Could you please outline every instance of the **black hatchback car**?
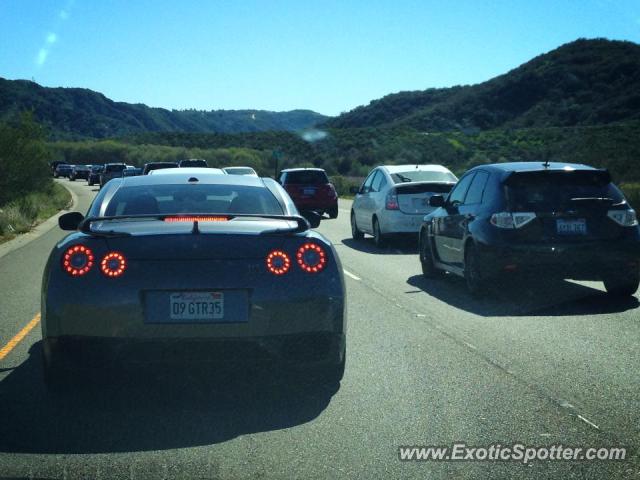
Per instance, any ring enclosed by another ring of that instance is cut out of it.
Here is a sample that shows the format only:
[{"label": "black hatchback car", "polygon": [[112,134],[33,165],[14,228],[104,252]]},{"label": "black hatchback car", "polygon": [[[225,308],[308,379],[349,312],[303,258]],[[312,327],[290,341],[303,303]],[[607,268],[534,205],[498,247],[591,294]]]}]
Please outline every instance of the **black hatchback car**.
[{"label": "black hatchback car", "polygon": [[634,211],[621,192],[612,182],[609,172],[583,165],[560,163],[522,162],[479,166],[467,171],[447,197],[435,195],[430,198],[430,205],[439,208],[426,217],[420,231],[419,257],[425,277],[432,277],[444,270],[464,277],[470,291],[475,294],[484,291],[486,287],[510,272],[536,272],[561,278],[603,281],[608,293],[616,295],[634,295],[640,283],[640,228]]}]

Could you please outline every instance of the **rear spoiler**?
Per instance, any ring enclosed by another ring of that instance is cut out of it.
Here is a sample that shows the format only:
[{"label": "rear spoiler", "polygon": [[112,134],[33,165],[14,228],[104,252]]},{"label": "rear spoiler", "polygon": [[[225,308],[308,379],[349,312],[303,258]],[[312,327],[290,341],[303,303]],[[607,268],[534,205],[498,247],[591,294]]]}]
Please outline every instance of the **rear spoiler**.
[{"label": "rear spoiler", "polygon": [[609,184],[612,180],[611,175],[607,169],[569,169],[569,170],[554,168],[547,168],[549,169],[516,171],[508,173],[504,179],[503,184],[507,185],[512,185],[525,178],[532,179],[543,180],[551,176],[560,174],[569,176],[574,179],[583,178],[588,179],[590,178],[601,184]]},{"label": "rear spoiler", "polygon": [[[262,232],[261,235],[284,234],[294,234],[303,232],[310,229],[310,225],[308,221],[301,216],[295,216],[255,214],[223,214],[201,213],[177,214],[152,214],[130,215],[122,215],[103,217],[88,217],[82,220],[78,227],[79,231],[89,235],[105,237],[124,236],[131,236],[128,232],[107,231],[101,232],[96,232],[91,229],[91,224],[95,222],[125,220],[160,220],[164,221],[166,218],[179,217],[224,217],[228,220],[232,220],[236,218],[261,218],[296,222],[297,226],[293,228],[275,229]],[[196,234],[199,233],[198,220],[194,220],[192,233]]]},{"label": "rear spoiler", "polygon": [[425,181],[421,182],[409,182],[396,184],[393,188],[397,194],[412,194],[428,192],[437,193],[447,193],[455,186],[456,182],[430,182]]}]

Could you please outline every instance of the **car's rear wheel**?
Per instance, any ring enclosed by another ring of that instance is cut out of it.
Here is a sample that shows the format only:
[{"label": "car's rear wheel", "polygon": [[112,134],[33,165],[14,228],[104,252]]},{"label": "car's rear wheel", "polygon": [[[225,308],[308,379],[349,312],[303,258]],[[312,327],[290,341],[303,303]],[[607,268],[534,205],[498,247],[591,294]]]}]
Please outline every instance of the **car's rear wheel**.
[{"label": "car's rear wheel", "polygon": [[75,181],[75,177],[70,176],[69,179],[71,181]]},{"label": "car's rear wheel", "polygon": [[373,219],[373,229],[374,243],[375,243],[377,247],[384,247],[386,244],[386,238],[382,232],[381,233],[379,222],[378,220],[375,216]]},{"label": "car's rear wheel", "polygon": [[423,274],[425,278],[433,278],[437,276],[442,272],[435,267],[433,259],[433,255],[430,241],[428,237],[427,231],[426,230],[421,233],[420,238],[420,251],[419,255]]},{"label": "car's rear wheel", "polygon": [[465,249],[464,264],[464,276],[469,292],[475,296],[480,296],[486,292],[487,286],[486,279],[482,271],[480,257],[477,249],[473,243],[469,243]]},{"label": "car's rear wheel", "polygon": [[355,216],[355,214],[352,210],[351,215],[351,226],[352,238],[355,240],[362,240],[364,236],[363,232],[359,230],[357,226]]},{"label": "car's rear wheel", "polygon": [[336,206],[327,210],[327,212],[330,218],[333,219],[334,219],[338,217],[338,207]]},{"label": "car's rear wheel", "polygon": [[640,270],[635,269],[631,271],[627,270],[626,273],[611,273],[605,275],[603,279],[604,286],[608,294],[616,296],[632,296],[638,289],[640,285]]}]

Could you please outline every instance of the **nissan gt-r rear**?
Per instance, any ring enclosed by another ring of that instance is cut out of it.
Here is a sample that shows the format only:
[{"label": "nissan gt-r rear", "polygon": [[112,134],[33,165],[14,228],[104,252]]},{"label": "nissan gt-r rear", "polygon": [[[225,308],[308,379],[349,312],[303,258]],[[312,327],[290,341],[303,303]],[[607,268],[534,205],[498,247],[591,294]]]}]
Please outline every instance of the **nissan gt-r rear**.
[{"label": "nissan gt-r rear", "polygon": [[42,296],[42,323],[45,382],[52,388],[67,387],[75,381],[77,371],[93,371],[119,365],[194,362],[212,366],[229,361],[229,355],[258,362],[276,360],[275,365],[313,370],[332,383],[341,380],[345,363],[345,289],[341,265],[332,244],[300,216],[285,190],[271,179],[201,173],[196,176],[175,170],[175,174],[123,178],[111,181],[97,195],[86,217],[77,212],[61,216],[60,227],[75,231],[59,243],[51,253],[44,273]]}]

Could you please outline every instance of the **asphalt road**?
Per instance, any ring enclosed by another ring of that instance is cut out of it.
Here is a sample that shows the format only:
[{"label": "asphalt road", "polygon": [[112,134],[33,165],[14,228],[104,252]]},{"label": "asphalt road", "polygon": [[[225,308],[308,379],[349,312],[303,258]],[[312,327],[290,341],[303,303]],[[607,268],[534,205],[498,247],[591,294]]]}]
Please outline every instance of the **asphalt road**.
[{"label": "asphalt road", "polygon": [[[338,219],[324,221],[319,229],[336,244],[345,270],[348,292],[348,353],[346,374],[339,387],[324,387],[269,371],[244,372],[227,369],[213,378],[200,371],[167,371],[127,377],[108,385],[77,391],[62,397],[47,394],[41,380],[40,328],[38,324],[0,362],[0,477],[71,478],[640,478],[640,356],[638,349],[640,322],[638,297],[621,300],[609,300],[599,284],[516,280],[489,298],[477,301],[467,294],[462,281],[449,275],[433,281],[422,278],[413,240],[407,239],[380,251],[369,238],[361,242],[351,241],[348,217],[349,201],[344,201]],[[522,444],[534,446],[631,447],[627,462],[565,462],[537,461],[526,465],[516,462],[400,462],[398,452],[400,445],[450,445],[456,441],[475,446]],[[39,311],[41,274],[50,249],[65,234],[56,228],[0,259],[0,348],[4,347]],[[65,182],[78,194],[81,212],[86,210],[95,190],[84,182]]]}]

